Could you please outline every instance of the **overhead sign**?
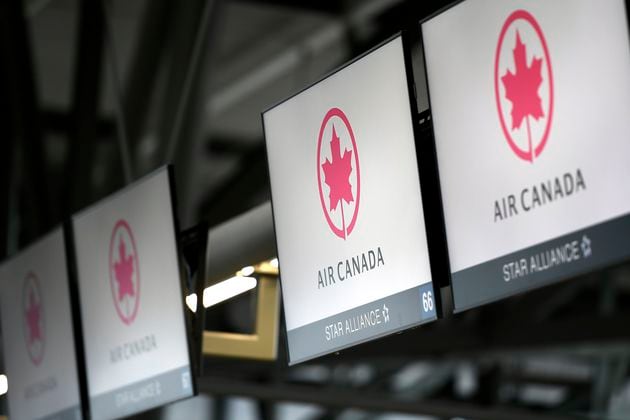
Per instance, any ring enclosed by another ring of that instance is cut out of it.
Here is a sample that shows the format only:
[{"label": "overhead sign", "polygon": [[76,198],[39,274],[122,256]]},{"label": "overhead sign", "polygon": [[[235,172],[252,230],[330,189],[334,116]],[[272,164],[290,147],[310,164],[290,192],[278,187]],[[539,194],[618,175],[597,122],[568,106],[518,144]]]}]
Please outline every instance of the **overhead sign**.
[{"label": "overhead sign", "polygon": [[630,49],[625,1],[594,2],[589,0],[519,1],[466,0],[421,24],[452,276],[455,310],[462,310],[604,266],[612,265],[630,257],[630,196],[626,182],[630,177],[630,77]]},{"label": "overhead sign", "polygon": [[135,413],[192,395],[193,391],[189,348],[186,329],[173,208],[170,171],[165,168],[150,175],[73,217],[73,229],[85,346],[90,409],[94,418],[112,418]]},{"label": "overhead sign", "polygon": [[26,249],[21,253],[0,265],[0,310],[2,322],[4,360],[9,384],[8,401],[11,418],[22,419],[42,418],[73,419],[81,418],[80,389],[78,377],[66,255],[63,231],[59,228]]},{"label": "overhead sign", "polygon": [[409,89],[402,40],[399,35],[307,89],[264,113],[263,117],[272,191],[272,200],[279,256],[281,282],[287,330],[290,363],[296,363],[401,330],[436,318],[436,313],[417,164]]}]

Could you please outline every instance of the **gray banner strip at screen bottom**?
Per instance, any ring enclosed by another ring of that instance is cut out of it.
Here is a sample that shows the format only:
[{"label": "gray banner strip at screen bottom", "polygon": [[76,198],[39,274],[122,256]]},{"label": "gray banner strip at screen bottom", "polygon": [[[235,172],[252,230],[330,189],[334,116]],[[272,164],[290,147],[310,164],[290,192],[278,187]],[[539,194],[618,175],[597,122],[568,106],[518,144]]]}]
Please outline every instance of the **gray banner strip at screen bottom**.
[{"label": "gray banner strip at screen bottom", "polygon": [[79,406],[74,406],[67,408],[53,414],[43,417],[43,419],[48,420],[81,420],[82,418],[81,411]]},{"label": "gray banner strip at screen bottom", "polygon": [[464,310],[549,284],[596,269],[616,264],[630,258],[630,215],[625,215],[539,244],[457,272],[452,274],[452,286],[456,313]]},{"label": "gray banner strip at screen bottom", "polygon": [[90,397],[90,408],[93,419],[107,419],[130,415],[166,404],[183,398],[192,396],[193,392],[191,373],[189,366],[185,366],[117,389],[106,393]]},{"label": "gray banner strip at screen bottom", "polygon": [[294,364],[333,352],[405,329],[421,323],[436,319],[435,297],[433,291],[432,282],[427,283],[357,307],[298,328],[292,329],[287,332],[289,346],[290,364]]}]

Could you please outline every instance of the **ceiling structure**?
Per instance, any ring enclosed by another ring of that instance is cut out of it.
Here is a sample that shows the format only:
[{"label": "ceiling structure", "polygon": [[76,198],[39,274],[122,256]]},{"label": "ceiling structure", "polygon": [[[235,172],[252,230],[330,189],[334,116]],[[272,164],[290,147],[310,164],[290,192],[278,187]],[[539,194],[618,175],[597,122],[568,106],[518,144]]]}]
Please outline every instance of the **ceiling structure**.
[{"label": "ceiling structure", "polygon": [[[167,162],[175,162],[182,224],[187,227],[206,219],[213,225],[268,199],[269,193],[260,112],[318,79],[347,60],[370,48],[414,20],[409,16],[422,16],[446,2],[426,2],[421,6],[399,0],[301,2],[240,0],[218,1],[188,1],[183,8],[165,0],[109,0],[102,3],[71,0],[12,0],[14,17],[22,13],[25,18],[23,38],[32,67],[22,63],[32,74],[33,102],[41,122],[35,143],[41,142],[49,217],[42,225],[48,227],[68,215]],[[14,151],[18,156],[12,172],[13,202],[19,201],[29,175],[27,166],[21,167],[27,147],[18,141]],[[15,229],[23,234],[7,239],[12,251],[46,227],[25,231],[16,218]]]}]

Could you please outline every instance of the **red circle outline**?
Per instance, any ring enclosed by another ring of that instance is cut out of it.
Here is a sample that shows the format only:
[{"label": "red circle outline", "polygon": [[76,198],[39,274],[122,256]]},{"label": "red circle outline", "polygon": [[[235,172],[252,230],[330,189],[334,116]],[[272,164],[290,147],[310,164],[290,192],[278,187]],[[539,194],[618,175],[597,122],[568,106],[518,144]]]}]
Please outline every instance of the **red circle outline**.
[{"label": "red circle outline", "polygon": [[501,30],[496,50],[495,57],[494,82],[495,80],[495,96],[497,107],[502,129],[510,147],[517,156],[522,159],[528,161],[532,161],[532,157],[519,148],[515,143],[507,127],[503,116],[499,93],[498,72],[499,60],[501,48],[507,31],[515,20],[522,19],[529,23],[533,28],[542,44],[547,62],[547,67],[549,82],[549,110],[546,127],[541,141],[534,150],[535,157],[538,157],[545,146],[549,135],[553,114],[554,94],[552,70],[550,57],[545,37],[540,26],[534,17],[527,11],[521,9],[513,12],[506,20]]},{"label": "red circle outline", "polygon": [[[343,111],[336,107],[332,107],[326,114],[322,122],[318,136],[317,155],[317,165],[318,187],[322,208],[327,221],[332,231],[340,238],[344,238],[350,235],[356,223],[358,213],[360,197],[360,172],[358,154],[358,150],[352,128],[347,117]],[[322,137],[328,121],[335,116],[340,118],[346,127],[349,133],[354,151],[354,157],[356,170],[357,186],[357,194],[355,207],[351,221],[347,228],[347,235],[340,229],[336,227],[330,218],[324,199],[321,183],[321,170],[320,166]]]},{"label": "red circle outline", "polygon": [[28,338],[26,334],[26,328],[23,327],[24,338],[28,354],[31,361],[35,366],[39,366],[44,358],[45,351],[46,337],[45,318],[43,314],[43,308],[44,306],[42,300],[41,289],[37,275],[33,271],[29,271],[25,277],[22,289],[22,302],[23,324],[25,319],[26,313],[25,314],[26,309],[24,306],[26,287],[29,284],[28,279],[32,279],[36,290],[38,291],[39,303],[41,309],[42,337],[41,341],[42,345],[41,353],[39,359],[32,354],[30,346],[28,344]]},{"label": "red circle outline", "polygon": [[[135,240],[129,224],[125,220],[121,219],[116,222],[116,223],[112,232],[110,243],[108,268],[113,301],[118,315],[125,325],[129,325],[134,321],[138,311],[140,300],[140,271]],[[127,232],[132,242],[134,259],[135,263],[137,280],[136,300],[132,314],[128,317],[125,316],[120,309],[116,296],[114,285],[114,280],[112,277],[112,251],[116,232],[121,227],[128,231]]]}]

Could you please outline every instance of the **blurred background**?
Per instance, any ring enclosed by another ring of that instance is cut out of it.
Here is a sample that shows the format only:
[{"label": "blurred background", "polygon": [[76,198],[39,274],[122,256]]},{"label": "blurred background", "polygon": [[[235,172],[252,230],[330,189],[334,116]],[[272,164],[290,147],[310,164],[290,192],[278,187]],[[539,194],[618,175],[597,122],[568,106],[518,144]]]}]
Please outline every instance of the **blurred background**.
[{"label": "blurred background", "polygon": [[168,162],[176,163],[180,215],[183,228],[196,224],[202,216],[211,226],[269,199],[260,112],[316,80],[340,64],[377,44],[414,20],[409,17],[425,15],[447,2],[423,2],[423,6],[392,0],[348,1],[188,1],[183,4],[165,0],[113,0],[102,1],[56,0],[6,0],[2,6],[2,113],[6,130],[2,183],[2,220],[11,220],[2,226],[2,246],[12,250],[60,222],[64,217]]},{"label": "blurred background", "polygon": [[[447,1],[373,0],[318,1],[256,0],[3,0],[0,5],[0,126],[4,129],[0,146],[0,258],[10,255],[58,224],[66,217],[168,162],[175,163],[180,223],[185,230],[202,222],[216,228],[270,199],[270,193],[260,112],[404,28],[417,31],[417,21],[451,3]],[[626,264],[451,317],[434,325],[429,325],[292,368],[286,366],[286,347],[280,332],[277,361],[251,361],[219,357],[205,357],[200,396],[145,414],[141,418],[268,419],[463,419],[630,418],[630,382],[627,377],[630,351],[630,270]],[[206,311],[206,327],[225,331],[250,332],[256,316],[256,290]],[[424,80],[421,54],[414,52],[416,80]],[[423,85],[418,86],[419,111],[428,109]],[[0,397],[2,410],[6,413],[6,397]],[[272,229],[269,217],[265,229]]]}]

